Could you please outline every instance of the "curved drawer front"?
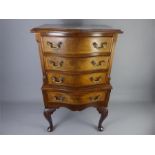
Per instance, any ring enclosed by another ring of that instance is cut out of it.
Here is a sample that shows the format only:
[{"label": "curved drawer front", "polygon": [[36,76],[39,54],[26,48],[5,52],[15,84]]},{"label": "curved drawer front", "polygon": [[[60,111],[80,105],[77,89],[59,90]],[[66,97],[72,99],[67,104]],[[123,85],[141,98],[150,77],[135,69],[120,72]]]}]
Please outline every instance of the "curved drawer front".
[{"label": "curved drawer front", "polygon": [[47,92],[49,91],[46,92],[47,96],[47,100],[48,102],[59,103],[75,104],[77,105],[77,104],[81,105],[79,104],[85,104],[97,102],[104,101],[106,96],[106,92],[102,91],[98,92],[90,92],[82,94],[77,95],[76,93],[76,95],[71,93],[64,93],[56,91],[54,92]]},{"label": "curved drawer front", "polygon": [[73,75],[58,73],[50,72],[51,73],[47,73],[48,83],[48,84],[64,86],[78,87],[83,86],[88,86],[100,84],[105,84],[106,82],[106,73],[93,73],[89,74]]},{"label": "curved drawer front", "polygon": [[56,53],[63,54],[85,54],[95,52],[111,52],[112,45],[113,41],[113,38],[111,37],[79,37],[75,38],[71,37],[43,37],[43,48],[44,52]]},{"label": "curved drawer front", "polygon": [[55,56],[46,56],[44,57],[45,63],[45,68],[48,70],[52,70],[69,71],[86,71],[95,70],[104,69],[108,69],[108,63],[109,57],[105,56],[101,56],[85,58],[77,58],[79,59],[71,58],[66,58]]}]

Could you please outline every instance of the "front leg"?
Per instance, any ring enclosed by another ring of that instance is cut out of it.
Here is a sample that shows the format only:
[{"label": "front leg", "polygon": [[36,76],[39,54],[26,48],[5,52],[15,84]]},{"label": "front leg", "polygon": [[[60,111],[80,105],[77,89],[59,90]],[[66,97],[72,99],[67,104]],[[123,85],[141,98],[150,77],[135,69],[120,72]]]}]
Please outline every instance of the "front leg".
[{"label": "front leg", "polygon": [[45,109],[44,111],[44,115],[46,119],[49,123],[49,125],[50,125],[47,129],[48,132],[52,132],[53,130],[53,126],[52,119],[51,115],[57,110],[54,108],[50,109]]},{"label": "front leg", "polygon": [[99,131],[103,131],[104,129],[102,125],[103,121],[104,121],[108,114],[108,109],[104,107],[98,107],[97,109],[100,114],[101,114],[100,119],[98,125],[98,129]]}]

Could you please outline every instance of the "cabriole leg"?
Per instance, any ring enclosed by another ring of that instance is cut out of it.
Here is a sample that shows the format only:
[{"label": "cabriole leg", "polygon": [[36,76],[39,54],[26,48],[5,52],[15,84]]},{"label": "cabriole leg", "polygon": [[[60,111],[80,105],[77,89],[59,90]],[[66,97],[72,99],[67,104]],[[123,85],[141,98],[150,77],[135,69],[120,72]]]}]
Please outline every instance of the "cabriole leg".
[{"label": "cabriole leg", "polygon": [[98,107],[97,109],[100,114],[101,114],[100,119],[98,125],[98,129],[99,131],[103,131],[104,129],[102,125],[103,121],[104,121],[108,114],[108,109],[104,107]]},{"label": "cabriole leg", "polygon": [[49,127],[47,129],[48,132],[52,132],[53,130],[53,126],[52,119],[51,115],[57,110],[54,108],[50,109],[45,109],[44,111],[44,115],[46,119],[49,123]]}]

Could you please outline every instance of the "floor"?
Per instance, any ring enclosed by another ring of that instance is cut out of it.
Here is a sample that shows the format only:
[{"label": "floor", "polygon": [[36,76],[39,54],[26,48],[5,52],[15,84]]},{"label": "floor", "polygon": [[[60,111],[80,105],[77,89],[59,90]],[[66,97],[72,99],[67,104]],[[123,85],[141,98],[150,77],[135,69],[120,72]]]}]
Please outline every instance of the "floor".
[{"label": "floor", "polygon": [[55,129],[51,134],[46,131],[48,124],[42,115],[43,107],[42,103],[5,103],[1,104],[0,110],[1,114],[0,129],[0,134],[9,135],[47,135],[45,134],[54,135],[129,135],[133,134],[136,135],[155,134],[155,120],[154,122],[155,114],[155,104],[151,103],[139,103],[141,102],[131,103],[127,102],[125,103],[121,102],[117,103],[110,102],[109,107],[109,115],[104,122],[104,126],[105,128],[104,132],[100,132],[96,130],[99,118],[99,113],[93,108],[89,108],[83,111],[79,112],[72,112],[67,109],[63,108],[57,110],[53,115],[53,122]]}]

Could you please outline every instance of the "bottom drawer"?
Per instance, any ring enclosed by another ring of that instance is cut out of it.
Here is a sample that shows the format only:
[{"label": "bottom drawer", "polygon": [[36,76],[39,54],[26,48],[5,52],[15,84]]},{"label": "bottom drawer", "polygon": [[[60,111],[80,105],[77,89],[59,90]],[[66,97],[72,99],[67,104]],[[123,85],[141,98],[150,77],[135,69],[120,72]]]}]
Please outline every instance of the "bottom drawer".
[{"label": "bottom drawer", "polygon": [[47,90],[49,91],[45,90],[47,91],[43,91],[44,98],[47,103],[48,101],[48,104],[57,103],[62,103],[76,105],[87,104],[96,102],[100,102],[105,101],[107,94],[108,93],[107,90],[88,92],[79,92],[81,91],[73,92],[75,91],[71,92],[64,92],[57,90]]}]

